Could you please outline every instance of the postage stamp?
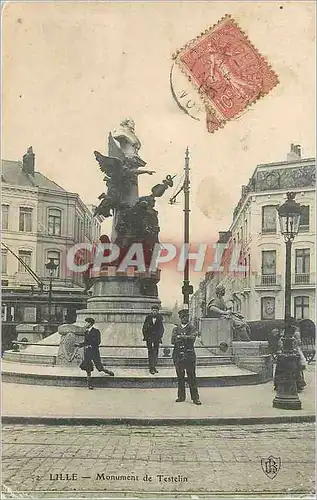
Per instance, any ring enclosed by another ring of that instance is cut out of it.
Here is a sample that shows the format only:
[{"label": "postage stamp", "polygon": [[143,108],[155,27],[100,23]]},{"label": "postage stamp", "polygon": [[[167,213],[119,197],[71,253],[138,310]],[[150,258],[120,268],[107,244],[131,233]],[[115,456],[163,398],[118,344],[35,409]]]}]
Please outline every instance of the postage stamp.
[{"label": "postage stamp", "polygon": [[264,58],[260,54],[234,20],[227,15],[214,26],[208,29],[201,35],[188,43],[173,56],[174,60],[193,85],[197,88],[202,99],[206,106],[206,119],[208,132],[213,132],[224,125],[227,121],[240,115],[250,105],[270,92],[278,83],[278,77]]}]

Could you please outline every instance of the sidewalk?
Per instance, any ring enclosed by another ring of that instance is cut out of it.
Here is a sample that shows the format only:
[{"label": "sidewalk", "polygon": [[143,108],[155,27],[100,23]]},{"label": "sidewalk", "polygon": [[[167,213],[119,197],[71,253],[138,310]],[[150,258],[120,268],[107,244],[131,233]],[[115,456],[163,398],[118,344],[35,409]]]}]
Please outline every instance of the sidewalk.
[{"label": "sidewalk", "polygon": [[60,423],[67,424],[112,423],[155,424],[192,423],[225,424],[239,423],[292,422],[314,421],[315,409],[315,365],[309,365],[305,375],[307,386],[300,396],[303,410],[284,410],[272,408],[272,402],[275,394],[272,382],[260,385],[228,387],[204,387],[199,390],[203,406],[194,406],[189,397],[185,403],[175,403],[177,388],[135,389],[97,388],[92,391],[79,387],[56,387],[6,383],[2,383],[2,414],[4,423]]}]

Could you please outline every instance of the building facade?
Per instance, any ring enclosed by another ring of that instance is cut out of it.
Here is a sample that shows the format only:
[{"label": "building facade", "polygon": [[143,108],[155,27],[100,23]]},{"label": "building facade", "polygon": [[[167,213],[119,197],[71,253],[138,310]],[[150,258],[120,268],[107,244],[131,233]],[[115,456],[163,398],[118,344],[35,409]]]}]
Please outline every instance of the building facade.
[{"label": "building facade", "polygon": [[[220,282],[226,286],[226,299],[231,302],[233,310],[241,312],[248,321],[276,319],[284,319],[285,266],[285,243],[279,227],[278,214],[276,208],[286,200],[286,192],[291,191],[296,192],[296,200],[301,206],[302,211],[298,235],[295,237],[292,247],[292,315],[299,319],[309,318],[315,322],[315,287],[316,283],[315,268],[315,246],[316,232],[315,209],[315,158],[301,158],[300,146],[292,145],[290,153],[286,156],[288,161],[258,165],[248,184],[242,187],[241,197],[234,210],[232,223],[228,231],[220,234],[219,242],[225,243],[228,247],[223,254],[223,271],[206,275],[192,300],[192,314],[196,316],[215,293],[216,285]],[[233,253],[238,253],[240,269],[230,270],[230,261]]]},{"label": "building facade", "polygon": [[[2,269],[1,273],[2,285],[2,319],[5,323],[46,322],[51,318],[52,323],[62,323],[67,316],[71,321],[75,319],[76,310],[85,307],[87,298],[83,292],[84,288],[82,275],[73,273],[67,269],[67,253],[72,246],[79,242],[93,242],[98,240],[100,235],[100,221],[93,217],[92,208],[86,206],[77,194],[68,192],[54,182],[35,170],[35,155],[30,147],[21,161],[2,161]],[[52,277],[51,295],[49,296],[50,277],[46,264],[51,261],[57,266]]]}]

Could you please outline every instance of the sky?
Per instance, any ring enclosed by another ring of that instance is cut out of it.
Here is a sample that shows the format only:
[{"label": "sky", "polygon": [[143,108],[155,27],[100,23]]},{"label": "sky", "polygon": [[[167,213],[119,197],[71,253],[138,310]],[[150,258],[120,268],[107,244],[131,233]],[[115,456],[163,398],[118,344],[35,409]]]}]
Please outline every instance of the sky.
[{"label": "sky", "polygon": [[[20,161],[28,146],[32,146],[36,156],[36,169],[69,191],[78,193],[87,204],[97,204],[97,198],[104,190],[103,177],[93,155],[94,149],[106,154],[108,134],[126,117],[133,117],[142,146],[139,154],[156,175],[139,177],[139,195],[149,194],[151,187],[170,174],[177,174],[176,185],[182,174],[186,146],[190,151],[191,185],[191,240],[195,242],[216,242],[218,231],[229,230],[233,209],[239,199],[242,185],[247,183],[257,164],[285,160],[291,142],[302,144],[303,157],[315,157],[315,3],[302,1],[286,2],[83,2],[38,2],[8,3],[2,8],[2,65],[3,69],[2,124],[2,158]],[[208,133],[204,121],[193,120],[177,106],[171,94],[169,80],[173,53],[226,15],[230,14],[278,75],[280,83],[266,96],[253,105],[240,117],[232,120],[213,134]],[[183,231],[182,198],[179,204],[172,206],[167,201],[176,190],[172,189],[156,202],[160,217],[161,241],[181,242]],[[160,287],[160,297],[164,305],[172,306],[177,299],[181,303],[182,275],[170,269],[163,271]],[[201,277],[197,272],[191,279],[196,287]],[[104,232],[108,231],[110,220],[104,225]]]}]

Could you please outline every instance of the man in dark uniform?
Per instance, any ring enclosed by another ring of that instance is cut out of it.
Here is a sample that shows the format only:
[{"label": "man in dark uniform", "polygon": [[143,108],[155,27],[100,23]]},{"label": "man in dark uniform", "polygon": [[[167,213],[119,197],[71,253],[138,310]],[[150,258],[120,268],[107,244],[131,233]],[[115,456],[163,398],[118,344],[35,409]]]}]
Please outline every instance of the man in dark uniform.
[{"label": "man in dark uniform", "polygon": [[159,307],[155,305],[151,309],[151,313],[147,315],[144,322],[142,331],[143,333],[143,340],[146,342],[148,351],[149,370],[151,374],[159,373],[156,367],[158,358],[159,344],[162,343],[162,339],[164,331],[163,318],[161,314],[159,314]]},{"label": "man in dark uniform", "polygon": [[180,320],[180,324],[173,329],[171,342],[174,346],[173,355],[173,361],[175,366],[178,382],[178,396],[175,402],[182,402],[186,400],[185,383],[185,370],[190,390],[191,398],[194,404],[201,405],[197,385],[195,369],[196,367],[196,357],[194,348],[194,344],[197,334],[197,329],[189,323],[189,313],[187,309],[183,309],[178,313]]},{"label": "man in dark uniform", "polygon": [[82,370],[86,371],[87,375],[87,383],[88,389],[93,389],[92,382],[91,374],[94,369],[94,365],[99,372],[103,372],[111,376],[115,376],[113,372],[104,368],[103,364],[102,364],[100,355],[99,346],[101,342],[101,335],[99,330],[93,326],[96,321],[92,318],[86,318],[85,321],[86,325],[86,329],[85,333],[84,342],[76,345],[78,347],[84,347],[84,357],[80,367]]}]

